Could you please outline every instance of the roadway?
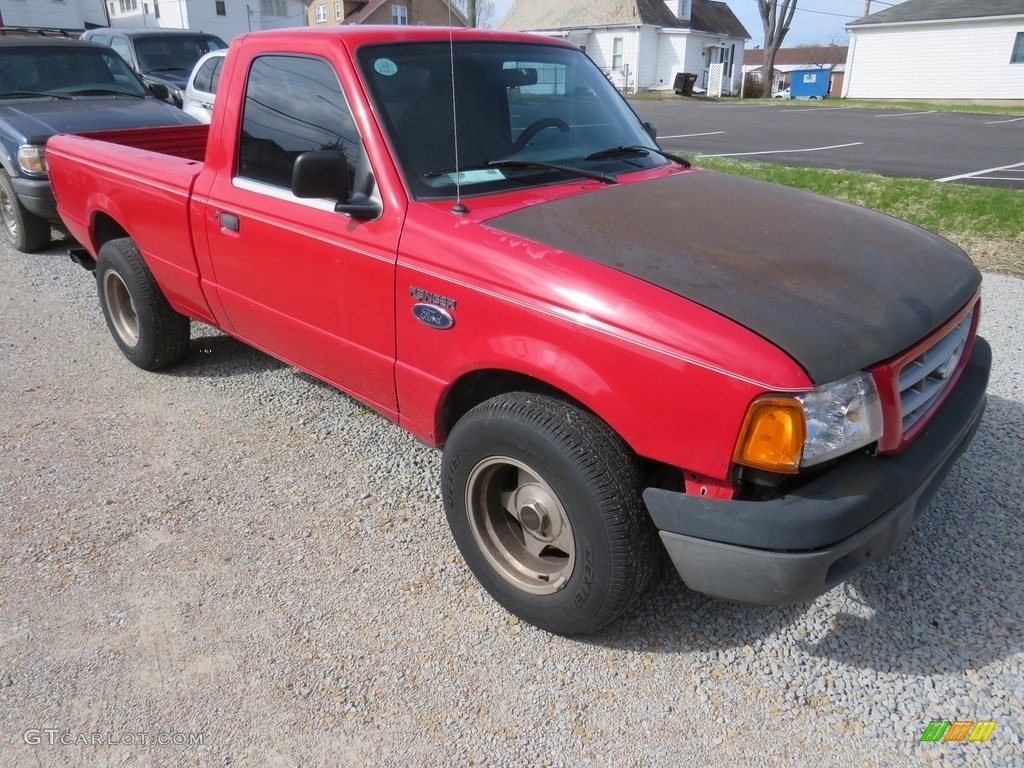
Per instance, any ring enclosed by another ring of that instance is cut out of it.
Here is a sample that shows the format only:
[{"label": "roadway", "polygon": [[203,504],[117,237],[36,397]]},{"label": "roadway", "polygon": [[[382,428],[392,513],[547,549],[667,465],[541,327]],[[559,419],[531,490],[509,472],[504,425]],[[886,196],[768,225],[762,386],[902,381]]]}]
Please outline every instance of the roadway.
[{"label": "roadway", "polygon": [[631,101],[640,117],[657,125],[659,143],[664,149],[695,157],[731,157],[800,166],[865,171],[888,176],[921,178],[939,181],[1024,188],[1024,116],[822,106],[820,102],[744,104],[695,100]]}]

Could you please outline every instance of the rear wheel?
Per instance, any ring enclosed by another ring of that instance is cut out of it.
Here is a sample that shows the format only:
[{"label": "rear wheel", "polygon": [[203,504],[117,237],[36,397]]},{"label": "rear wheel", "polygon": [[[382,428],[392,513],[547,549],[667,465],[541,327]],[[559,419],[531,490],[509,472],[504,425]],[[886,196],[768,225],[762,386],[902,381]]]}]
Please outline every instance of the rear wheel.
[{"label": "rear wheel", "polygon": [[656,563],[654,534],[641,499],[639,461],[614,433],[594,415],[574,405],[547,396],[513,392],[492,399],[471,410],[455,426],[445,447],[442,470],[445,510],[456,543],[480,584],[506,609],[531,624],[560,635],[593,632],[622,615],[645,589]]},{"label": "rear wheel", "polygon": [[172,308],[146,266],[134,242],[126,238],[109,241],[103,245],[98,254],[96,273],[100,303],[109,329],[121,352],[135,365],[146,370],[155,370],[178,363],[187,353],[190,336],[190,320]]},{"label": "rear wheel", "polygon": [[45,248],[51,242],[51,232],[49,222],[29,212],[18,198],[9,175],[0,168],[0,220],[6,237],[13,247],[19,251],[29,253]]}]

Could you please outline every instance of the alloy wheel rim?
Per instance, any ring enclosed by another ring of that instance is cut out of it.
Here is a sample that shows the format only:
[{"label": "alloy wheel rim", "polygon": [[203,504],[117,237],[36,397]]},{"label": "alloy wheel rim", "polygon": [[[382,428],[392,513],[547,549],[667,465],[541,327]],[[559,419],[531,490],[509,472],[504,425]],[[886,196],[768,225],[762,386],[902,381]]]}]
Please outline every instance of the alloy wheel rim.
[{"label": "alloy wheel rim", "polygon": [[566,585],[574,570],[576,558],[576,546],[571,522],[561,501],[547,482],[526,464],[507,456],[493,456],[479,462],[470,473],[466,488],[466,508],[470,526],[479,549],[493,568],[510,584],[526,592],[542,595],[555,593]]}]

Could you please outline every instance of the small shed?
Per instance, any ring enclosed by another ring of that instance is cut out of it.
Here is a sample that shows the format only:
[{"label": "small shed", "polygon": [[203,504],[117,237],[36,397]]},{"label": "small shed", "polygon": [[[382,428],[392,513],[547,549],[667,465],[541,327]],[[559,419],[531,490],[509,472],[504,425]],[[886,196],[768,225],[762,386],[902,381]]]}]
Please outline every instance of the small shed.
[{"label": "small shed", "polygon": [[795,69],[791,74],[791,83],[790,87],[791,97],[799,99],[824,98],[828,95],[831,72],[826,68]]}]

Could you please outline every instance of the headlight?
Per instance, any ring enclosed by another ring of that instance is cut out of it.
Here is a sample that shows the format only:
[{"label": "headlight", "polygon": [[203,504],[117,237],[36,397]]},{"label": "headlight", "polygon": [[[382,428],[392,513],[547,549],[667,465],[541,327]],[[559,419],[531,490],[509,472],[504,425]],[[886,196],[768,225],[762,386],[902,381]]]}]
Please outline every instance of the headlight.
[{"label": "headlight", "polygon": [[36,175],[44,175],[48,172],[45,157],[45,147],[37,145],[23,145],[18,148],[17,156],[19,165],[24,172]]},{"label": "headlight", "polygon": [[765,396],[754,401],[748,410],[733,457],[736,463],[773,472],[796,473],[800,468],[819,464],[875,442],[882,436],[882,411],[878,394],[871,376],[862,372],[802,394],[793,396]]},{"label": "headlight", "polygon": [[797,398],[802,402],[807,428],[807,433],[801,466],[812,466],[865,446],[878,440],[882,433],[882,413],[880,400],[872,378],[868,373],[861,373],[816,389]]}]

